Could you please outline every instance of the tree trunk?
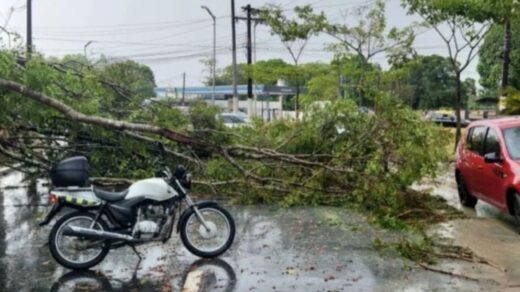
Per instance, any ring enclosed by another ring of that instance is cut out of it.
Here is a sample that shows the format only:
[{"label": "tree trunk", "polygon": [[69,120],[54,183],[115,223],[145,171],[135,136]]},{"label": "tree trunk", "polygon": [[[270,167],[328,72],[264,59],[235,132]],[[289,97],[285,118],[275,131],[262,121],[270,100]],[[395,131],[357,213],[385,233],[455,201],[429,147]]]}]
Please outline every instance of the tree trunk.
[{"label": "tree trunk", "polygon": [[299,98],[300,92],[299,88],[300,86],[299,82],[299,78],[297,78],[297,83],[295,101],[295,110],[296,118],[298,121],[299,117]]},{"label": "tree trunk", "polygon": [[[300,86],[300,74],[298,66],[299,65],[297,61],[295,61],[296,77],[296,86],[295,105],[295,114],[297,121],[299,118],[299,104]],[[282,109],[282,117],[283,115],[283,107]]]},{"label": "tree trunk", "polygon": [[503,54],[502,72],[501,81],[501,96],[507,96],[507,89],[509,85],[509,72],[510,62],[511,40],[511,24],[509,20],[504,24]]},{"label": "tree trunk", "polygon": [[461,108],[462,92],[462,88],[461,73],[457,71],[456,76],[456,98],[455,103],[456,125],[455,146],[455,150],[461,137]]}]

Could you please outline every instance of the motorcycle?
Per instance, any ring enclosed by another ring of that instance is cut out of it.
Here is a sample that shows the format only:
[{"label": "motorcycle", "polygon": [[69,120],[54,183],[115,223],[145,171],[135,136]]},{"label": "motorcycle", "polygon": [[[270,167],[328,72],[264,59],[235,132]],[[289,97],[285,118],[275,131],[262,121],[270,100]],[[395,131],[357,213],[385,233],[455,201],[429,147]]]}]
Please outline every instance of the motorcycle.
[{"label": "motorcycle", "polygon": [[65,267],[76,270],[88,269],[100,263],[111,249],[129,246],[141,258],[134,246],[152,242],[160,242],[165,243],[171,238],[175,224],[176,214],[181,214],[177,222],[176,232],[180,234],[181,241],[190,252],[202,258],[214,258],[226,252],[232,244],[235,236],[235,223],[230,213],[215,202],[207,201],[194,202],[189,195],[191,184],[191,175],[184,166],[178,165],[173,172],[165,165],[162,177],[149,178],[135,182],[123,192],[111,192],[92,186],[87,186],[88,178],[88,160],[84,157],[78,156],[62,160],[51,169],[51,180],[54,187],[49,192],[48,199],[52,207],[39,225],[45,226],[65,207],[76,210],[59,218],[50,231],[48,242],[51,254],[57,262]]}]

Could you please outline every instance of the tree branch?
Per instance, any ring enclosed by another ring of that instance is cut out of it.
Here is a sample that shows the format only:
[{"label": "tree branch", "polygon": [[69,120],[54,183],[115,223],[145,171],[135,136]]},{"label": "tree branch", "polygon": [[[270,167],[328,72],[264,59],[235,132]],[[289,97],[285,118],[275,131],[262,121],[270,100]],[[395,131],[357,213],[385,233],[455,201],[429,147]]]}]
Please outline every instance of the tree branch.
[{"label": "tree branch", "polygon": [[151,125],[112,120],[106,118],[86,115],[75,110],[69,106],[57,100],[42,93],[33,90],[24,85],[11,81],[0,79],[0,87],[11,91],[19,93],[56,110],[71,120],[115,129],[122,131],[126,130],[156,134],[171,140],[177,142],[193,147],[205,149],[213,149],[217,147],[208,142],[200,139],[196,139],[184,134],[167,129]]}]

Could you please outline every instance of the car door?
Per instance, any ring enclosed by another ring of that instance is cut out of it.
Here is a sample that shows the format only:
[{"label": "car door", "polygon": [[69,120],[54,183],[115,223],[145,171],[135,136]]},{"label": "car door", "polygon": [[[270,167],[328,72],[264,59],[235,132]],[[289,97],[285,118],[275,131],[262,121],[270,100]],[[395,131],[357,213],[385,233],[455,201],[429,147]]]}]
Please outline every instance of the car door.
[{"label": "car door", "polygon": [[[479,176],[481,180],[483,189],[483,196],[495,205],[502,206],[504,203],[502,199],[503,196],[502,191],[502,185],[505,177],[502,163],[484,163],[484,167],[480,169],[480,174]],[[502,154],[498,130],[489,127],[484,144],[484,154],[495,153],[499,157],[504,157],[503,152]]]},{"label": "car door", "polygon": [[471,153],[471,138],[474,127],[470,127],[472,128],[468,128],[463,137],[465,141],[461,141],[461,142],[457,150],[457,167],[461,174],[467,187],[468,187],[471,179],[471,160],[468,158]]},{"label": "car door", "polygon": [[484,166],[483,149],[485,139],[488,127],[482,126],[477,126],[472,128],[470,134],[471,136],[469,137],[467,149],[465,153],[464,163],[466,164],[466,172],[463,177],[466,183],[467,188],[472,195],[479,197],[483,197],[483,190],[484,186],[482,182],[479,177],[481,174]]}]

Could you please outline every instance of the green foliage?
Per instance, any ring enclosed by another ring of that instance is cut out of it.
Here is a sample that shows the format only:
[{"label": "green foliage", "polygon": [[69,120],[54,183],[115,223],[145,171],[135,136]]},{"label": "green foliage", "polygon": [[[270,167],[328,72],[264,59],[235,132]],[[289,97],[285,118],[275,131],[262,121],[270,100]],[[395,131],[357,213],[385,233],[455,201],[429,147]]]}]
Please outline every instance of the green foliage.
[{"label": "green foliage", "polygon": [[505,114],[514,115],[520,115],[520,91],[511,89],[509,92],[505,102]]},{"label": "green foliage", "polygon": [[434,252],[434,248],[433,243],[428,237],[424,237],[422,241],[418,242],[414,242],[407,240],[403,240],[396,245],[396,250],[404,257],[416,262],[424,263],[429,264],[436,264],[436,256]]},{"label": "green foliage", "polygon": [[279,79],[284,80],[289,84],[294,84],[295,66],[287,63],[281,59],[271,59],[267,60],[263,60],[256,62],[252,69],[252,75],[255,80],[256,84],[271,85],[276,85]]},{"label": "green foliage", "polygon": [[[483,43],[479,51],[479,62],[477,67],[480,77],[479,81],[483,88],[482,95],[493,97],[499,96],[499,86],[501,77],[502,63],[504,30],[503,26],[498,25],[494,25],[485,38]],[[520,90],[520,38],[516,32],[520,30],[520,22],[512,22],[511,48],[510,59],[511,61],[509,75],[509,85],[516,90]]]},{"label": "green foliage", "polygon": [[[419,56],[403,64],[398,68],[385,72],[385,82],[387,82],[388,90],[397,96],[401,97],[403,101],[414,109],[426,109],[453,108],[455,103],[456,77],[452,69],[450,59],[435,55],[428,56]],[[462,89],[463,95],[462,100],[464,106],[470,98],[476,94],[474,81],[469,79],[462,84]]]},{"label": "green foliage", "polygon": [[504,23],[518,17],[517,13],[520,3],[514,0],[430,0],[404,0],[403,3],[416,12],[423,14],[428,14],[432,20],[439,21],[443,21],[451,15],[457,15],[467,19],[470,21],[482,22],[490,20],[497,23]]},{"label": "green foliage", "polygon": [[[297,17],[296,19],[288,19],[283,13],[283,11],[280,5],[268,4],[260,11],[260,15],[271,29],[271,34],[279,36],[283,43],[291,43],[300,40],[306,41],[314,34],[320,31],[325,19],[324,13],[317,15],[313,15],[313,10],[310,5],[302,6],[303,7],[295,6],[294,11]],[[310,16],[314,20],[312,23],[308,21],[301,21],[309,18]]]},{"label": "green foliage", "polygon": [[[216,70],[215,77],[215,85],[231,85],[233,81],[233,65],[229,65],[221,69],[217,68]],[[246,84],[248,76],[248,64],[237,64],[237,84]],[[207,86],[211,86],[213,81],[212,77],[209,73],[202,82]],[[201,62],[208,68],[205,71],[211,72],[210,69],[212,65],[210,60],[202,60]]]},{"label": "green foliage", "polygon": [[[265,202],[276,201],[284,205],[317,204],[338,205],[362,205],[370,211],[385,205],[390,209],[398,206],[401,211],[405,199],[402,195],[409,185],[427,175],[434,175],[438,162],[447,156],[444,150],[445,134],[438,128],[422,122],[420,117],[390,97],[382,96],[376,100],[377,112],[372,116],[361,113],[351,100],[340,100],[326,104],[322,107],[316,106],[308,108],[303,121],[280,121],[256,124],[252,127],[236,129],[238,138],[234,142],[261,148],[274,149],[287,154],[309,153],[318,156],[322,155],[331,167],[346,167],[352,169],[342,175],[333,174],[325,169],[308,169],[295,166],[280,168],[272,166],[264,161],[243,161],[243,167],[263,176],[281,178],[286,182],[288,192],[278,200],[272,196],[280,196],[283,192],[268,193],[266,184],[248,188],[247,201]],[[236,178],[237,172],[224,166],[218,176],[222,180],[231,180]],[[308,191],[303,192],[290,186],[302,183]],[[327,195],[328,190],[342,192],[334,196]],[[212,168],[213,172],[219,168]]]},{"label": "green foliage", "polygon": [[221,144],[225,144],[229,142],[229,138],[226,134],[226,129],[223,124],[222,120],[217,117],[221,113],[221,109],[210,105],[200,100],[191,106],[189,112],[191,124],[193,127],[193,135],[203,140],[208,140],[218,145]]},{"label": "green foliage", "polygon": [[339,88],[338,83],[338,79],[337,75],[332,72],[330,73],[316,76],[310,80],[307,84],[307,91],[306,95],[302,99],[302,106],[307,107],[315,102],[327,100],[328,101],[333,101],[338,99],[338,92]]},{"label": "green foliage", "polygon": [[[153,105],[146,107],[141,107],[141,101],[151,93],[149,89],[153,88],[153,77],[149,68],[130,62],[104,64],[96,66],[81,56],[66,56],[60,59],[54,58],[46,59],[35,53],[25,67],[17,64],[18,53],[3,50],[0,54],[0,76],[26,85],[47,95],[52,96],[83,113],[118,119],[124,118],[129,121],[151,123],[171,128],[183,129],[187,127],[187,118],[177,110],[164,106]],[[150,145],[134,139],[121,132],[108,130],[103,128],[75,123],[63,119],[54,111],[25,97],[9,92],[0,92],[0,145],[20,148],[22,156],[39,158],[50,163],[69,156],[81,154],[89,157],[92,165],[92,176],[101,176],[134,178],[148,176],[154,173],[158,165],[158,161],[152,158],[158,154]],[[47,134],[50,138],[67,141],[65,145],[51,139],[42,146],[40,140],[32,138]]]}]

